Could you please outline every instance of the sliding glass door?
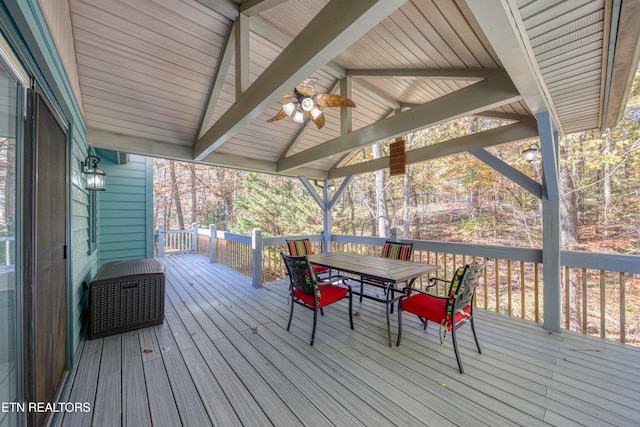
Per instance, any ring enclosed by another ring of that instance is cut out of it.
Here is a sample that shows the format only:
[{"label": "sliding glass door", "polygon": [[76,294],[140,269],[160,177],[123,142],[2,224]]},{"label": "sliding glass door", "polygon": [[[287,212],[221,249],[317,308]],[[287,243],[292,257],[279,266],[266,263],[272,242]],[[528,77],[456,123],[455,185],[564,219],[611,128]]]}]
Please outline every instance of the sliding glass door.
[{"label": "sliding glass door", "polygon": [[20,100],[18,96],[19,86],[0,54],[0,402],[3,406],[0,411],[0,427],[13,427],[18,425],[21,414],[13,405],[21,400],[19,395],[22,378],[18,354],[19,349],[18,318],[21,312],[19,308],[20,293],[17,285],[16,264],[16,220],[17,200],[16,196],[17,156],[16,139],[18,122],[17,111]]}]

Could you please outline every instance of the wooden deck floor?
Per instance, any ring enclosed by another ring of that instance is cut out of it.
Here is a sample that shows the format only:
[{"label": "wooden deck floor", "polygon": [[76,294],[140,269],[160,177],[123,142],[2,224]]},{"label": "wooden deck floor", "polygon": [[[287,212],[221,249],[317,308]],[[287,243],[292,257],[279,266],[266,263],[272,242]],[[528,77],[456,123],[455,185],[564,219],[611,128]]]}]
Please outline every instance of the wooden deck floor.
[{"label": "wooden deck floor", "polygon": [[[311,311],[296,307],[291,333],[286,331],[289,307],[286,282],[275,282],[258,289],[252,288],[247,278],[195,254],[161,258],[167,272],[165,321],[163,325],[81,343],[71,385],[61,400],[91,403],[91,413],[73,412],[57,418],[57,426],[234,426],[296,426],[340,426],[559,425],[640,425],[640,349],[573,333],[549,334],[533,323],[478,310],[476,323],[483,354],[476,353],[469,327],[460,329],[460,346],[466,374],[459,374],[449,338],[440,348],[437,326],[423,332],[412,316],[406,316],[401,347],[387,347],[383,306],[370,301],[354,302],[355,330],[349,330],[346,301],[325,309],[325,315],[320,317],[315,345],[309,346]],[[395,337],[396,321],[392,325]]]}]

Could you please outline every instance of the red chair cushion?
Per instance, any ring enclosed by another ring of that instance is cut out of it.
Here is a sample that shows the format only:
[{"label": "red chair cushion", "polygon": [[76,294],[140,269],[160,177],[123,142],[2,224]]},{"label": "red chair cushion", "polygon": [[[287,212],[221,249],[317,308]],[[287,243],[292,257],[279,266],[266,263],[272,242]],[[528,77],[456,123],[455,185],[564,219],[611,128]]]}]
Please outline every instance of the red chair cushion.
[{"label": "red chair cushion", "polygon": [[329,271],[329,269],[330,268],[313,264],[312,265],[312,266],[314,270],[317,274],[320,274]]},{"label": "red chair cushion", "polygon": [[[447,299],[433,297],[422,293],[416,293],[402,300],[402,310],[407,311],[425,319],[441,324],[447,317],[446,311]],[[469,316],[471,311],[470,306],[466,305],[462,310],[464,314],[459,311],[455,312],[455,323],[457,323]],[[450,331],[452,326],[450,321],[445,323]]]},{"label": "red chair cushion", "polygon": [[[319,288],[321,296],[318,307],[322,307],[330,304],[344,297],[348,294],[348,289],[346,288],[330,284],[324,285],[320,284]],[[314,301],[313,295],[294,289],[294,296],[309,306],[313,307]]]}]

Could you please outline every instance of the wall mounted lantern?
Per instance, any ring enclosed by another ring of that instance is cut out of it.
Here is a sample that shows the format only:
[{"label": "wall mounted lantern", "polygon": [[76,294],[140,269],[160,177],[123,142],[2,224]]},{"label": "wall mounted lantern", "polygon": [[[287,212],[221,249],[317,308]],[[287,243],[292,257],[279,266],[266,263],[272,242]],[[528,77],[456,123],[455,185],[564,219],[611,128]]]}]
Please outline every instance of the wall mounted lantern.
[{"label": "wall mounted lantern", "polygon": [[528,149],[523,150],[522,154],[527,162],[531,162],[534,161],[537,155],[539,148],[537,144],[536,143],[532,143]]},{"label": "wall mounted lantern", "polygon": [[86,158],[84,162],[81,162],[81,168],[82,172],[85,176],[85,189],[92,191],[105,191],[105,172],[98,168],[97,166],[100,161],[100,159],[96,156],[91,155]]},{"label": "wall mounted lantern", "polygon": [[[328,192],[333,193],[336,189],[336,187],[332,180],[328,180],[330,181],[327,181],[327,188]],[[314,184],[318,187],[324,189],[324,186],[317,181],[319,180],[314,180]]]}]

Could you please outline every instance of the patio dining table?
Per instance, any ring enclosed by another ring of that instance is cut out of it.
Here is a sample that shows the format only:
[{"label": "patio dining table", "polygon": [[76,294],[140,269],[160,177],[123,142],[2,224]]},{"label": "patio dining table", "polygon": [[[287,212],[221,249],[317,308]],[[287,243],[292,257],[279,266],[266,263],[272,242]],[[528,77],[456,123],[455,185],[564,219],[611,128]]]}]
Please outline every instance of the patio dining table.
[{"label": "patio dining table", "polygon": [[[416,279],[428,273],[437,271],[439,267],[435,265],[360,254],[340,252],[327,252],[308,255],[309,261],[314,264],[326,267],[339,272],[355,276],[350,279],[358,282],[383,288],[385,292],[384,298],[358,292],[353,293],[372,300],[385,303],[387,326],[387,331],[389,346],[392,346],[390,319],[390,308],[401,296],[395,297],[395,292],[404,293],[404,289],[412,286]],[[406,287],[400,287],[401,283],[406,283]]]}]

